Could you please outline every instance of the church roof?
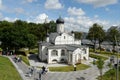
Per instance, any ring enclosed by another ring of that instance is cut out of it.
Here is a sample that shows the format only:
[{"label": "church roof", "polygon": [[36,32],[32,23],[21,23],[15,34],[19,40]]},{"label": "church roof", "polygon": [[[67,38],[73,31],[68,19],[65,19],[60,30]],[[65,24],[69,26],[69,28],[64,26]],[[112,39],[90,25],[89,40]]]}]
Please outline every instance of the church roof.
[{"label": "church roof", "polygon": [[56,21],[57,24],[62,23],[64,24],[64,18],[63,20],[60,16]]},{"label": "church roof", "polygon": [[51,43],[47,42],[41,42],[41,45],[48,46],[53,45]]},{"label": "church roof", "polygon": [[61,34],[57,33],[51,33],[49,36],[50,42],[53,43],[55,42],[55,38]]},{"label": "church roof", "polygon": [[87,48],[85,46],[77,45],[53,45],[55,46],[51,45],[53,46],[47,46],[48,49],[67,49],[69,51],[73,51],[77,49],[78,48]]},{"label": "church roof", "polygon": [[47,46],[48,49],[65,49],[65,45],[55,45],[53,46]]}]

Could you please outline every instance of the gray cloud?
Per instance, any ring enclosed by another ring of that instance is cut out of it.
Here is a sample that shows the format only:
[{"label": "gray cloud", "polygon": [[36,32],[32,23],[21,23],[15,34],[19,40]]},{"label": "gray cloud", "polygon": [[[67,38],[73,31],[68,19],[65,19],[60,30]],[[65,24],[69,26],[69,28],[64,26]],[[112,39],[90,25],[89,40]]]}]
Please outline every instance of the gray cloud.
[{"label": "gray cloud", "polygon": [[58,1],[60,0],[46,0],[45,4],[45,8],[48,9],[59,9],[63,8],[63,5]]},{"label": "gray cloud", "polygon": [[67,11],[70,15],[77,15],[75,16],[85,15],[85,12],[80,8],[77,9],[76,7],[69,7]]},{"label": "gray cloud", "polygon": [[79,1],[81,3],[90,4],[94,6],[95,7],[103,7],[108,5],[115,4],[119,1],[117,0],[76,0]]}]

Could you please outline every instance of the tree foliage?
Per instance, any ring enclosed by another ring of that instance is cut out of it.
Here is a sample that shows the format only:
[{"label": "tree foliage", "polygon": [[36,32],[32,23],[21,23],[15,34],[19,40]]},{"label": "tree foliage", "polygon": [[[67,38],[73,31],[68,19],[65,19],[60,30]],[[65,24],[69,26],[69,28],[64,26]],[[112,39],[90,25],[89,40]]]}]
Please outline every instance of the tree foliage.
[{"label": "tree foliage", "polygon": [[104,63],[104,62],[100,57],[97,62],[97,66],[99,70],[101,78],[101,80],[102,80],[102,71]]},{"label": "tree foliage", "polygon": [[87,38],[93,42],[94,46],[94,50],[95,52],[95,47],[97,40],[99,44],[99,48],[101,44],[104,40],[105,38],[105,31],[104,31],[102,26],[96,23],[94,24],[93,25],[89,30],[87,37]]},{"label": "tree foliage", "polygon": [[16,20],[15,22],[1,21],[0,22],[0,40],[2,43],[2,45],[0,45],[4,48],[2,49],[10,48],[8,49],[18,48],[22,48],[27,47],[31,48],[32,47],[36,44],[37,44],[38,41],[45,40],[47,34],[46,29],[47,27],[48,31],[48,32],[55,31],[56,23],[53,21],[49,22],[51,23],[43,24],[38,24],[30,22],[31,23],[25,22],[27,21]]},{"label": "tree foliage", "polygon": [[74,32],[75,36],[75,39],[79,39],[79,41],[82,37],[82,33],[80,32]]},{"label": "tree foliage", "polygon": [[107,30],[106,37],[107,41],[111,42],[113,47],[113,50],[115,50],[116,42],[120,41],[120,32],[117,26],[113,26],[111,27]]}]

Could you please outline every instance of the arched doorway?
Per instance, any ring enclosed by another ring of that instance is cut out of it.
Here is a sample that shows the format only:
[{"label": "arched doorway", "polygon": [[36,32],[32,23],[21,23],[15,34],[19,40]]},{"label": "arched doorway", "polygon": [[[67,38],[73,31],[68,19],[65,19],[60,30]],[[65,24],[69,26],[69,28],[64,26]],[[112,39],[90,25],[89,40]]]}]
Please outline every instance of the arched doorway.
[{"label": "arched doorway", "polygon": [[55,58],[54,60],[53,58],[52,63],[58,63],[58,62]]}]

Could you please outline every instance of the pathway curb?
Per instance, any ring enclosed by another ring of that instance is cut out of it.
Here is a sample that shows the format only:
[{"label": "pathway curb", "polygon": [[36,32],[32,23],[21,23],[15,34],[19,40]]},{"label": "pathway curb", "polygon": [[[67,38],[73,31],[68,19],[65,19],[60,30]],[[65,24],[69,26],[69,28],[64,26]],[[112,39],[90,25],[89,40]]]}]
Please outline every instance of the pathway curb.
[{"label": "pathway curb", "polygon": [[10,57],[8,57],[9,59],[15,67],[20,75],[22,79],[23,80],[27,80],[22,70],[18,68],[20,67],[16,66],[18,65],[16,64],[15,63]]}]

